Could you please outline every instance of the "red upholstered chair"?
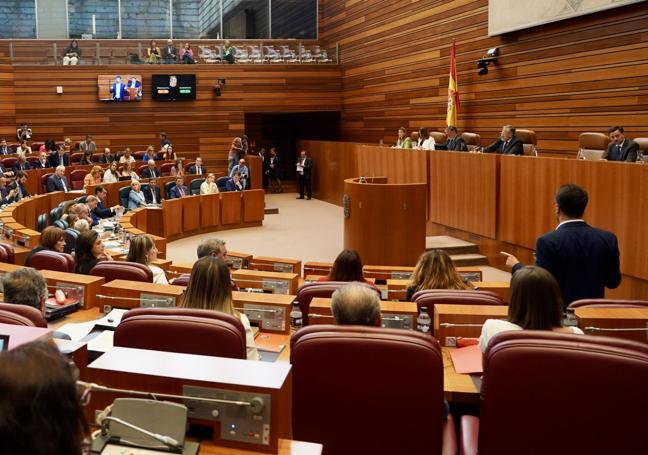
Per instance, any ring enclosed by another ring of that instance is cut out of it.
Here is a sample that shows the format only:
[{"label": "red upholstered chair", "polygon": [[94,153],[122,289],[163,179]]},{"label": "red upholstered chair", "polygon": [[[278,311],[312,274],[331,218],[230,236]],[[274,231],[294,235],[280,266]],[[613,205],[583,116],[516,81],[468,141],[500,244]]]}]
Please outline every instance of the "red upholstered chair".
[{"label": "red upholstered chair", "polygon": [[479,418],[468,416],[462,418],[460,444],[462,454],[535,455],[555,453],[596,455],[645,453],[648,446],[648,436],[645,413],[648,408],[648,345],[614,338],[529,331],[503,332],[493,338],[485,354]]},{"label": "red upholstered chair", "polygon": [[21,145],[18,143],[12,143],[8,145],[8,148],[10,148],[14,154],[17,152],[17,148]]},{"label": "red upholstered chair", "polygon": [[189,174],[189,169],[190,167],[195,165],[195,161],[191,161],[185,164],[183,169],[184,169],[185,174]]},{"label": "red upholstered chair", "polygon": [[[299,303],[299,306],[302,312],[304,325],[309,325],[309,309],[312,299],[316,297],[330,298],[335,291],[341,287],[350,283],[347,282],[341,282],[332,281],[328,282],[318,282],[306,284],[299,288],[296,299]],[[376,288],[372,286],[372,287],[380,297],[380,291]]]},{"label": "red upholstered chair", "polygon": [[30,147],[32,151],[32,153],[39,153],[40,147],[44,145],[44,143],[42,142],[33,142]]},{"label": "red upholstered chair", "polygon": [[52,173],[47,173],[42,175],[41,178],[41,182],[43,193],[47,193],[48,191],[47,186],[47,182],[50,176],[54,175],[53,171]]},{"label": "red upholstered chair", "polygon": [[38,162],[39,158],[38,156],[30,156],[26,158],[28,163],[33,167],[35,166],[36,162]]},{"label": "red upholstered chair", "polygon": [[239,319],[232,315],[216,311],[179,308],[137,308],[125,313],[115,331],[114,338],[114,346],[211,356],[246,359],[246,343],[245,330]]},{"label": "red upholstered chair", "polygon": [[291,339],[291,363],[293,367],[292,430],[295,439],[324,444],[326,454],[340,455],[435,454],[446,453],[455,453],[449,448],[456,444],[452,419],[444,422],[443,359],[438,342],[432,337],[413,331],[355,326],[320,325],[301,328]]},{"label": "red upholstered chair", "polygon": [[171,284],[178,286],[188,286],[188,284],[190,280],[191,275],[189,274],[181,274],[174,279]]},{"label": "red upholstered chair", "polygon": [[4,310],[0,310],[0,323],[5,324],[17,325],[33,327],[35,326],[31,320],[14,312]]},{"label": "red upholstered chair", "polygon": [[78,164],[81,160],[83,156],[83,153],[72,153],[70,157],[70,163],[73,164]]},{"label": "red upholstered chair", "polygon": [[648,308],[648,301],[640,300],[629,300],[607,299],[580,299],[582,300],[577,300],[568,305],[567,310],[568,313],[573,311],[578,308],[594,307],[599,308]]},{"label": "red upholstered chair", "polygon": [[136,171],[141,178],[143,170],[147,168],[148,166],[147,164],[143,164],[139,166]]},{"label": "red upholstered chair", "polygon": [[90,275],[104,277],[106,282],[119,279],[124,280],[144,282],[153,282],[153,275],[150,269],[145,265],[137,263],[124,261],[101,261],[90,270]]},{"label": "red upholstered chair", "polygon": [[132,156],[138,161],[142,161],[145,155],[146,155],[146,151],[137,151],[132,154]]},{"label": "red upholstered chair", "polygon": [[103,157],[103,153],[96,153],[92,154],[92,159],[93,163],[98,163],[102,155]]},{"label": "red upholstered chair", "polygon": [[88,172],[84,170],[77,169],[70,172],[70,184],[73,190],[78,190],[83,189],[84,178],[87,173]]},{"label": "red upholstered chair", "polygon": [[163,176],[170,176],[171,174],[171,170],[174,166],[174,163],[163,163],[160,167],[160,175]]},{"label": "red upholstered chair", "polygon": [[423,306],[427,306],[429,311],[432,315],[432,309],[435,304],[455,304],[478,305],[505,305],[500,297],[495,292],[476,290],[439,290],[425,290],[416,292],[411,299],[417,303],[418,310]]},{"label": "red upholstered chair", "polygon": [[75,273],[75,263],[74,259],[70,254],[47,250],[43,250],[35,253],[31,256],[29,266],[37,269],[38,270],[49,270],[70,273]]},{"label": "red upholstered chair", "polygon": [[1,160],[0,161],[6,170],[11,170],[16,163],[18,158],[14,157],[8,157]]},{"label": "red upholstered chair", "polygon": [[34,327],[48,328],[47,322],[43,316],[42,312],[35,308],[27,305],[14,304],[10,303],[0,303],[0,311],[6,312],[10,312],[14,313],[31,321]]},{"label": "red upholstered chair", "polygon": [[0,262],[15,264],[15,251],[13,246],[9,244],[5,243],[0,243]]}]

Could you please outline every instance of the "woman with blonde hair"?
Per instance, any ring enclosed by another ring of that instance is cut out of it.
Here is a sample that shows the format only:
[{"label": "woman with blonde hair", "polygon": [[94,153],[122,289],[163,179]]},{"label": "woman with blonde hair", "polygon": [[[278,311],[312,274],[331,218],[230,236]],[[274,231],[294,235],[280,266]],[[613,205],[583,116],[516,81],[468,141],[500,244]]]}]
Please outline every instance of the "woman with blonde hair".
[{"label": "woman with blonde hair", "polygon": [[216,177],[214,173],[209,173],[206,178],[204,182],[200,186],[200,195],[207,194],[218,194],[219,190],[215,182]]},{"label": "woman with blonde hair", "polygon": [[103,171],[101,167],[96,164],[84,178],[84,190],[87,186],[94,185],[98,185],[102,183],[102,175]]},{"label": "woman with blonde hair", "polygon": [[413,273],[410,284],[407,289],[406,299],[410,301],[415,293],[422,290],[433,289],[439,289],[462,290],[468,288],[457,272],[450,256],[443,250],[432,250],[423,254],[419,260]]},{"label": "woman with blonde hair", "polygon": [[193,265],[191,276],[183,300],[182,307],[187,308],[210,310],[224,312],[239,318],[245,329],[248,360],[259,360],[259,355],[254,342],[254,338],[249,321],[246,315],[237,311],[234,307],[232,295],[232,287],[229,269],[222,259],[211,256],[204,256]]},{"label": "woman with blonde hair", "polygon": [[129,250],[126,261],[139,263],[147,266],[153,272],[153,282],[156,284],[169,284],[163,270],[152,263],[157,259],[158,251],[154,242],[150,235],[146,234],[138,235],[131,239]]},{"label": "woman with blonde hair", "polygon": [[127,161],[123,163],[120,173],[120,177],[130,177],[132,181],[140,179],[139,178],[139,176],[132,170],[132,166],[131,162]]}]

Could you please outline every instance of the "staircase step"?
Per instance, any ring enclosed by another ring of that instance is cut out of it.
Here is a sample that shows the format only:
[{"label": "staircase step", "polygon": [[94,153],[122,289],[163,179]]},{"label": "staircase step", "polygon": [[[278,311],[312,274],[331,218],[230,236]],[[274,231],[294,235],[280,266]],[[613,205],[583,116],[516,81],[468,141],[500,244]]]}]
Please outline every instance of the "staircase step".
[{"label": "staircase step", "polygon": [[475,266],[488,265],[488,260],[486,256],[479,254],[450,254],[450,256],[456,266]]},{"label": "staircase step", "polygon": [[438,249],[442,249],[451,255],[470,254],[479,254],[479,246],[476,244],[449,236],[430,236],[426,238],[426,250]]}]

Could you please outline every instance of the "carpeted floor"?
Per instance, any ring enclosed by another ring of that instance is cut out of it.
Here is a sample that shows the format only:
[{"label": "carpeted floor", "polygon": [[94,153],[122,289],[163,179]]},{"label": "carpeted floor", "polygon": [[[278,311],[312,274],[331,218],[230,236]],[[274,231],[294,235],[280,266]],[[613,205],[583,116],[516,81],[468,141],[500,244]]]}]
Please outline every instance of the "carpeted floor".
[{"label": "carpeted floor", "polygon": [[201,239],[210,236],[221,238],[226,241],[228,250],[249,253],[259,256],[278,257],[300,259],[304,262],[309,261],[327,261],[332,262],[343,247],[343,212],[341,207],[317,200],[296,200],[296,193],[266,194],[266,207],[279,207],[279,214],[266,215],[263,227],[227,230],[185,238],[168,244],[167,249],[167,258],[177,262],[193,262],[196,258],[196,248]]}]

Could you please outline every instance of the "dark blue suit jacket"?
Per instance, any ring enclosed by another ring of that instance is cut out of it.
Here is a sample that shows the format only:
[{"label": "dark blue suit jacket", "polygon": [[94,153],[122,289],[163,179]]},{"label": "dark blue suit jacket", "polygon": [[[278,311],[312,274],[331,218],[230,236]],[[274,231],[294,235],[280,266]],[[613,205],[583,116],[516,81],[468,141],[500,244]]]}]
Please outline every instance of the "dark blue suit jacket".
[{"label": "dark blue suit jacket", "polygon": [[[177,185],[175,185],[169,189],[169,194],[167,195],[169,199],[177,198],[181,198],[180,193],[178,188]],[[185,195],[186,196],[190,195],[190,194],[186,186],[183,185],[182,188]]]},{"label": "dark blue suit jacket", "polygon": [[233,178],[229,178],[226,183],[226,191],[230,192],[235,191],[242,191],[242,185],[241,188],[240,188],[235,185]]},{"label": "dark blue suit jacket", "polygon": [[[55,174],[48,178],[47,183],[47,188],[48,192],[61,191],[65,191],[66,188],[68,192],[71,190],[69,183],[65,177],[60,177]],[[65,182],[65,187],[64,187],[62,182]]]},{"label": "dark blue suit jacket", "polygon": [[[583,221],[574,221],[562,225],[557,229],[538,238],[536,245],[536,265],[546,269],[556,278],[561,290],[565,307],[577,299],[592,298],[604,298],[604,287],[612,289],[618,287],[621,281],[618,244],[616,236],[612,233],[589,226]],[[514,272],[521,268],[520,264],[514,267]]]},{"label": "dark blue suit jacket", "polygon": [[63,156],[63,162],[61,162],[58,152],[54,152],[49,155],[49,159],[48,160],[50,164],[51,167],[55,168],[59,165],[61,164],[65,166],[69,166],[70,164],[69,160],[69,156],[66,152]]}]

